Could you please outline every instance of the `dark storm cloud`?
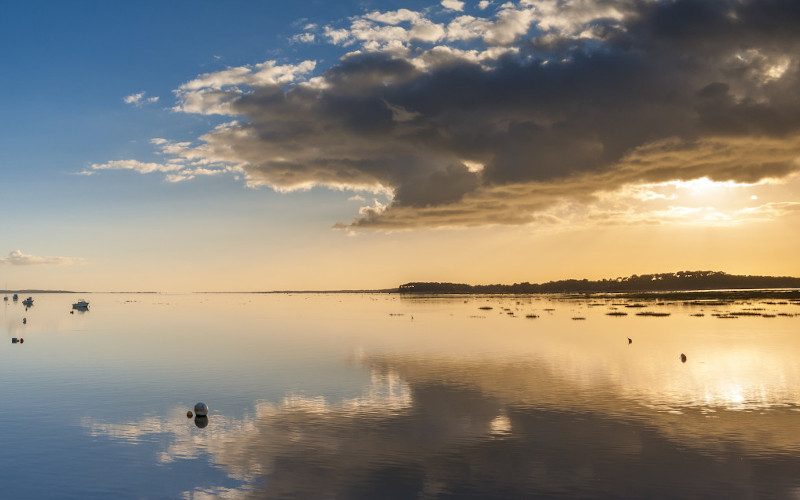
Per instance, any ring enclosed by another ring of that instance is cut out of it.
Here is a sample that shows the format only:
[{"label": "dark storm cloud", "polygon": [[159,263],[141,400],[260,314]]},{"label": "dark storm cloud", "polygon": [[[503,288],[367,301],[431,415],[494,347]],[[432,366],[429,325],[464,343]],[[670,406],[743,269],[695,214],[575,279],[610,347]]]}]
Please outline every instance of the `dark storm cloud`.
[{"label": "dark storm cloud", "polygon": [[[577,25],[577,31],[545,29],[535,15],[537,2],[521,2],[519,12],[532,16],[533,35],[518,38],[495,56],[445,47],[355,52],[307,83],[286,85],[279,80],[262,84],[246,81],[252,92],[224,94],[230,113],[248,120],[207,133],[202,153],[210,159],[240,165],[251,183],[287,190],[315,185],[391,191],[395,196],[388,208],[368,211],[354,225],[394,227],[531,223],[542,209],[562,199],[583,197],[598,189],[615,189],[627,183],[699,178],[752,182],[771,177],[780,178],[798,170],[800,115],[797,55],[800,51],[800,3],[793,1],[720,1],[683,0],[651,2],[607,1],[587,2],[598,9],[613,9],[617,17],[596,17]],[[486,209],[486,202],[505,186],[512,186],[523,198]],[[220,87],[207,87],[212,99],[205,112],[219,112]],[[664,162],[664,147],[678,151],[684,163]],[[708,143],[716,146],[717,161],[705,161]],[[750,155],[734,155],[744,140],[751,146]],[[770,156],[778,141],[782,155]],[[564,8],[564,20],[576,14]],[[433,211],[443,216],[426,218]]]}]

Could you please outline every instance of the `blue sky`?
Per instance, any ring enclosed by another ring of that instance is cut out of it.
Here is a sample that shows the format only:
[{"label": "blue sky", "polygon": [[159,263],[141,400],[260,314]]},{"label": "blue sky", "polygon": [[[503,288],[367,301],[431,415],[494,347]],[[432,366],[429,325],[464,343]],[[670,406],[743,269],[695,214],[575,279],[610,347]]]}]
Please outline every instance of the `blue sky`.
[{"label": "blue sky", "polygon": [[226,290],[389,287],[410,280],[486,282],[540,281],[570,277],[597,277],[698,268],[757,274],[800,274],[796,258],[798,217],[799,136],[797,8],[793,2],[605,1],[520,0],[508,2],[446,1],[338,2],[16,2],[3,5],[0,144],[0,195],[5,214],[0,220],[0,286],[99,290]]}]

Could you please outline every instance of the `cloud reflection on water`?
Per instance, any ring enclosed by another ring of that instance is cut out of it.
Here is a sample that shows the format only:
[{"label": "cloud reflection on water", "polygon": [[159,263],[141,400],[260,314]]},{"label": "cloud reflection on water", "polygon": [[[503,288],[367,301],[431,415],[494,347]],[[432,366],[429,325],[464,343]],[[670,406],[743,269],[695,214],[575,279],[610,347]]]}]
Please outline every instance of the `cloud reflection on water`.
[{"label": "cloud reflection on water", "polygon": [[800,436],[795,432],[800,418],[797,400],[740,410],[701,404],[672,408],[640,402],[608,381],[585,385],[541,362],[432,356],[364,355],[360,359],[373,378],[361,396],[333,402],[321,397],[289,395],[281,403],[259,402],[251,415],[236,419],[212,410],[210,427],[198,431],[185,416],[185,409],[177,408],[163,418],[153,417],[123,424],[107,424],[84,419],[89,434],[138,443],[158,435],[169,435],[169,445],[157,458],[162,463],[206,457],[230,476],[248,485],[240,490],[200,487],[185,497],[270,498],[421,498],[549,496],[682,497],[734,496],[787,497],[800,492],[800,483],[794,473],[800,466]]}]

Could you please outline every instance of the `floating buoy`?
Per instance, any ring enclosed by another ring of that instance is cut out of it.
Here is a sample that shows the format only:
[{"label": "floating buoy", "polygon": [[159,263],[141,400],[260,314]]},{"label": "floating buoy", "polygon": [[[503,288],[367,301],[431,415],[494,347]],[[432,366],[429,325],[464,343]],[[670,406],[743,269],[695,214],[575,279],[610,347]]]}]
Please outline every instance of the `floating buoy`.
[{"label": "floating buoy", "polygon": [[191,418],[190,419],[194,416],[193,415],[192,411],[187,411],[187,418]]},{"label": "floating buoy", "polygon": [[24,339],[22,338],[20,338],[19,341],[19,343],[24,343]]},{"label": "floating buoy", "polygon": [[688,360],[687,359],[686,355],[682,353],[680,357],[681,361],[684,363]]},{"label": "floating buoy", "polygon": [[208,417],[204,416],[199,416],[199,415],[195,417],[194,421],[195,425],[199,428],[205,428],[208,424],[209,420]]},{"label": "floating buoy", "polygon": [[628,340],[628,344],[631,344],[632,343],[632,339],[630,338],[626,339]]},{"label": "floating buoy", "polygon": [[199,417],[206,417],[208,414],[208,406],[203,402],[198,402],[194,407],[194,413]]},{"label": "floating buoy", "polygon": [[12,343],[13,344],[18,343],[18,339],[17,338],[13,338],[11,339]]},{"label": "floating buoy", "polygon": [[27,319],[25,318],[23,318],[23,324],[26,324],[27,323]]}]

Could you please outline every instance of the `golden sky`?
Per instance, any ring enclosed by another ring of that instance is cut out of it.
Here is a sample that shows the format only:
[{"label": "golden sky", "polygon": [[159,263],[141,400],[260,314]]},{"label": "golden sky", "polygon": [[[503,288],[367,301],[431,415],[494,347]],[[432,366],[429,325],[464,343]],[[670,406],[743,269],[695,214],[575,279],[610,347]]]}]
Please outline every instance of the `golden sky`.
[{"label": "golden sky", "polygon": [[[1,222],[0,277],[11,288],[168,291],[387,288],[409,281],[504,283],[704,269],[746,274],[799,275],[800,69],[800,23],[793,2],[664,2],[519,0],[505,3],[444,1],[412,2],[400,9],[377,1],[316,9],[307,1],[266,13],[263,6],[213,25],[179,23],[180,9],[169,9],[157,20],[137,15],[104,52],[74,32],[43,31],[34,12],[18,6],[19,33],[42,32],[43,42],[58,35],[60,56],[33,68],[39,45],[20,47],[9,61],[10,71],[27,77],[5,83],[7,99],[5,176],[0,193],[12,213]],[[173,21],[186,47],[140,35]],[[101,32],[114,8],[89,18],[72,12],[83,33]],[[270,14],[273,32],[266,38],[257,17]],[[55,89],[50,72],[71,76]],[[119,81],[96,75],[127,71]],[[113,51],[126,54],[125,64],[110,56]],[[148,56],[162,49],[163,64]]]}]

